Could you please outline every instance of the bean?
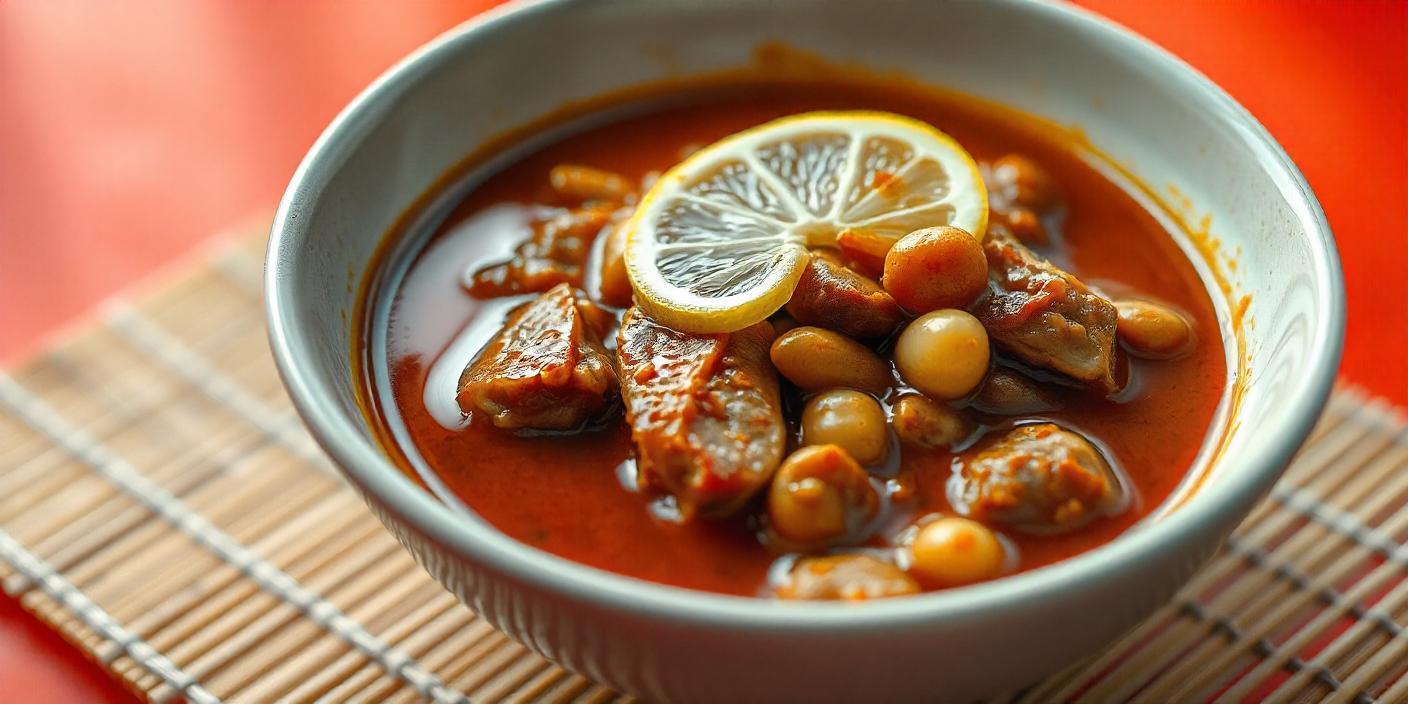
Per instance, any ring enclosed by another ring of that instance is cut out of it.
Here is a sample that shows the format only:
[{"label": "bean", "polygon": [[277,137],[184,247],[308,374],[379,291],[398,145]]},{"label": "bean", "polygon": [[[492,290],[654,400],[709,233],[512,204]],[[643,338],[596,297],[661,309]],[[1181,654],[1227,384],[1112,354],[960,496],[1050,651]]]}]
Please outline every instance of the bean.
[{"label": "bean", "polygon": [[911,445],[932,449],[949,449],[969,436],[973,432],[974,424],[957,411],[944,404],[918,394],[906,394],[895,402],[893,413],[893,426],[901,441]]},{"label": "bean", "polygon": [[945,226],[917,230],[901,238],[885,256],[882,285],[904,309],[916,315],[944,308],[964,308],[973,302],[987,287],[987,259],[980,242],[968,232],[959,228]]},{"label": "bean", "polygon": [[1187,352],[1193,339],[1193,330],[1186,318],[1172,308],[1152,302],[1136,300],[1122,300],[1115,303],[1118,312],[1117,335],[1131,353],[1140,356],[1157,359],[1170,359]]},{"label": "bean", "polygon": [[922,583],[936,587],[954,587],[991,579],[1001,574],[1006,558],[1004,547],[994,532],[982,524],[972,520],[958,517],[944,517],[922,526],[917,534],[911,547],[913,559],[909,572]]},{"label": "bean", "polygon": [[560,164],[552,168],[549,173],[549,181],[554,191],[566,199],[577,202],[598,201],[606,201],[616,203],[624,203],[635,193],[629,181],[620,175],[586,166],[565,164]]},{"label": "bean", "polygon": [[960,310],[947,309],[928,313],[914,320],[900,335],[894,349],[895,364],[904,380],[922,393],[935,399],[953,400],[965,397],[979,385],[988,372],[990,357],[988,336],[981,323],[970,314]]},{"label": "bean", "polygon": [[776,339],[771,347],[770,356],[779,373],[803,390],[816,391],[839,387],[855,388],[880,396],[893,384],[889,365],[869,348],[841,334],[820,328],[805,326],[792,329]]},{"label": "bean", "polygon": [[870,395],[855,390],[839,389],[820,393],[807,401],[801,416],[802,440],[804,445],[834,444],[845,450],[861,465],[876,465],[882,463],[888,454],[889,439],[885,414],[879,403]]},{"label": "bean", "polygon": [[767,499],[769,529],[785,547],[807,550],[822,548],[837,544],[854,533],[873,518],[878,510],[879,496],[864,470],[841,448],[835,445],[814,445],[798,449],[785,460],[774,475]]}]

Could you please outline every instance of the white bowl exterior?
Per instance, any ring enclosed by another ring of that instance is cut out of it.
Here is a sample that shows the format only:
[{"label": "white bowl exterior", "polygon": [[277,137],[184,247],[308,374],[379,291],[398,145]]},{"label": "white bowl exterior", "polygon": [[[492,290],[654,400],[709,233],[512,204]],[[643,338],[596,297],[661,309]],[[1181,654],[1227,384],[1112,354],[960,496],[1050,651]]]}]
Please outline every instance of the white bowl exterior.
[{"label": "white bowl exterior", "polygon": [[[480,614],[525,644],[576,671],[654,701],[966,700],[1030,682],[1094,651],[1167,600],[1272,483],[1322,405],[1337,363],[1343,326],[1342,291],[1333,243],[1315,200],[1283,153],[1243,111],[1194,72],[1129,35],[1071,9],[1020,2],[761,3],[744,0],[560,0],[497,11],[434,42],[378,81],[330,126],[294,178],[275,223],[268,284],[272,344],[292,396],[314,432],[378,515],[433,575]],[[360,280],[383,234],[440,176],[489,138],[550,113],[561,105],[639,83],[748,64],[756,45],[774,40],[838,62],[892,70],[1080,127],[1093,143],[1152,186],[1175,185],[1210,222],[1224,249],[1237,253],[1237,288],[1251,296],[1246,341],[1252,376],[1232,437],[1207,485],[1184,507],[1149,529],[1064,564],[979,587],[860,607],[782,604],[693,593],[628,580],[553,558],[452,514],[401,476],[377,450],[353,395],[350,328]]]}]

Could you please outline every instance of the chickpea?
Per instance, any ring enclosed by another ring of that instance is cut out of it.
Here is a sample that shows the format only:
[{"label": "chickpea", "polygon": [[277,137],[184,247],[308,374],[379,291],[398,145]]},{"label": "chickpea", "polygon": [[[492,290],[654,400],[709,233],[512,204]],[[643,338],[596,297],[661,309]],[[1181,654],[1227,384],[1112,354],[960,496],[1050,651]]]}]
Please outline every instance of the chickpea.
[{"label": "chickpea", "polygon": [[913,561],[909,569],[910,573],[922,583],[936,587],[954,587],[991,579],[1001,574],[1006,559],[1005,548],[994,532],[979,522],[959,517],[944,517],[922,526],[915,537],[912,546]]},{"label": "chickpea", "polygon": [[959,310],[948,309],[931,312],[916,319],[899,335],[893,353],[896,366],[904,380],[925,395],[942,400],[952,400],[965,397],[981,383],[988,372],[990,356],[988,336],[981,323],[969,313]]},{"label": "chickpea", "polygon": [[961,308],[969,306],[987,286],[987,261],[982,245],[973,235],[959,228],[945,226],[917,230],[902,237],[885,255],[882,285],[902,307],[912,313],[919,314],[943,308]]},{"label": "chickpea", "polygon": [[771,347],[770,356],[779,373],[801,389],[815,391],[839,387],[857,388],[881,396],[893,383],[889,365],[869,348],[837,332],[809,326],[803,326],[792,329],[778,337]]},{"label": "chickpea", "polygon": [[1046,170],[1029,158],[1015,154],[1009,154],[998,159],[992,163],[992,172],[995,185],[1009,194],[1012,201],[1021,206],[1036,210],[1040,210],[1051,207],[1057,201],[1057,190],[1054,182]]},{"label": "chickpea", "polygon": [[603,247],[599,275],[599,294],[601,302],[607,305],[622,308],[630,306],[633,299],[633,290],[626,267],[624,254],[627,231],[622,218],[616,218],[611,225]]},{"label": "chickpea", "polygon": [[958,412],[944,404],[920,395],[911,394],[900,397],[894,404],[893,425],[901,441],[914,446],[934,449],[939,448],[949,449],[970,435],[974,428],[973,423]]},{"label": "chickpea", "polygon": [[825,391],[808,400],[801,415],[802,441],[804,445],[834,444],[842,448],[862,465],[877,465],[884,461],[888,453],[889,438],[885,413],[878,402],[867,393],[846,389]]},{"label": "chickpea", "polygon": [[1141,356],[1158,359],[1169,359],[1185,353],[1193,340],[1193,330],[1186,318],[1171,308],[1155,303],[1137,300],[1122,300],[1115,303],[1118,312],[1117,335],[1131,353]]},{"label": "chickpea", "polygon": [[767,497],[767,508],[770,531],[790,548],[818,549],[839,543],[873,518],[878,510],[879,496],[864,470],[841,448],[835,445],[813,445],[797,449],[781,464],[773,478]]}]

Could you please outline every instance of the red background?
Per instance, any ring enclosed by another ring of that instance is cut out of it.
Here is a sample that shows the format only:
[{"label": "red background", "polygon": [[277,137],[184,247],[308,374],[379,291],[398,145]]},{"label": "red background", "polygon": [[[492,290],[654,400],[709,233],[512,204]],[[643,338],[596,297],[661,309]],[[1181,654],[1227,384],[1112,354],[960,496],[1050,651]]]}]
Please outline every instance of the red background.
[{"label": "red background", "polygon": [[[200,244],[221,229],[270,211],[305,149],[340,107],[379,72],[417,45],[491,4],[495,0],[388,2],[318,0],[285,3],[148,0],[138,4],[52,0],[12,0],[0,4],[0,362],[13,363],[41,347],[44,337],[103,298]],[[1287,148],[1322,201],[1343,255],[1350,309],[1343,376],[1402,404],[1408,401],[1408,136],[1408,3],[1391,0],[1078,0],[1164,46],[1210,76],[1250,109]],[[125,696],[72,649],[7,599],[0,598],[0,700],[121,701]]]}]

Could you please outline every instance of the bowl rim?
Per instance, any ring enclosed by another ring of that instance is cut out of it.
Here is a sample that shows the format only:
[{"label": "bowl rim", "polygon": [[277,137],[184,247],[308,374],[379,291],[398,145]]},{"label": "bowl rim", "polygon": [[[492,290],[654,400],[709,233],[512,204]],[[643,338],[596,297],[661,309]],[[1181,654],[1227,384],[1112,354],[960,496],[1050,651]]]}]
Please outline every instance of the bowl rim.
[{"label": "bowl rim", "polygon": [[855,606],[824,602],[788,602],[711,593],[654,583],[591,567],[524,545],[485,523],[464,520],[410,480],[336,407],[310,367],[311,348],[293,323],[297,304],[285,263],[306,233],[300,222],[365,131],[410,83],[453,57],[457,48],[491,33],[585,0],[516,0],[483,13],[451,29],[409,54],[368,86],[334,118],[301,161],[275,213],[266,263],[265,298],[270,342],[279,373],[305,425],[344,473],[386,511],[436,542],[484,568],[600,608],[740,631],[810,631],[898,629],[981,619],[991,611],[1029,607],[1120,573],[1138,573],[1202,528],[1223,523],[1267,492],[1312,428],[1329,396],[1342,351],[1345,320],[1344,286],[1337,249],[1325,215],[1303,175],[1280,146],[1250,113],[1196,69],[1127,29],[1093,13],[1070,5],[1021,0],[996,1],[1092,32],[1130,58],[1198,93],[1256,154],[1257,166],[1269,174],[1306,227],[1314,257],[1313,287],[1319,294],[1308,362],[1311,374],[1288,391],[1294,412],[1287,418],[1281,441],[1253,448],[1242,468],[1222,479],[1217,492],[1198,492],[1178,509],[1150,526],[1053,565],[982,584]]}]

